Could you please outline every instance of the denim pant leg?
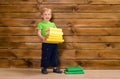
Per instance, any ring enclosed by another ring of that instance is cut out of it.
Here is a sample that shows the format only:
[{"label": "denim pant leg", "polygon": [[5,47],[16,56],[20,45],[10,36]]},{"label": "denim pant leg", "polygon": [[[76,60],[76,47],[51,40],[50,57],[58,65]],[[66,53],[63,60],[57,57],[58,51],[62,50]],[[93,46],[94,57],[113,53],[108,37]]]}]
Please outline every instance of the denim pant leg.
[{"label": "denim pant leg", "polygon": [[51,66],[56,67],[58,66],[58,48],[57,44],[53,44],[52,46],[52,50],[51,61]]},{"label": "denim pant leg", "polygon": [[45,43],[42,43],[42,54],[41,63],[41,67],[48,68],[50,65],[50,58],[51,54],[50,50],[49,46],[50,48],[49,44]]}]

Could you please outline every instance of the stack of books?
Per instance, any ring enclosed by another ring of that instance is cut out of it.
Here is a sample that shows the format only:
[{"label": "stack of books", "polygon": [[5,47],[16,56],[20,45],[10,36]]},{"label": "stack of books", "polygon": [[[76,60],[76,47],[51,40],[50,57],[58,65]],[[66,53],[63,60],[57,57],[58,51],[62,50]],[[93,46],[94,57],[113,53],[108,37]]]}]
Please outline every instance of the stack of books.
[{"label": "stack of books", "polygon": [[78,66],[74,66],[76,67],[67,67],[65,70],[65,74],[84,74],[83,68]]},{"label": "stack of books", "polygon": [[63,32],[61,28],[48,28],[46,31],[46,41],[44,42],[49,43],[60,43],[64,42],[63,37]]}]

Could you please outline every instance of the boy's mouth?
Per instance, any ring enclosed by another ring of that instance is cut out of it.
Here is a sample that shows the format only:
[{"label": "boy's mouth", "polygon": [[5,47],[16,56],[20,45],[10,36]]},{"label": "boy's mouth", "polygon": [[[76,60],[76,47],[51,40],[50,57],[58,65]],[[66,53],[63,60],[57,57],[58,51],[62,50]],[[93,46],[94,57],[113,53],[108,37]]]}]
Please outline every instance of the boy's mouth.
[{"label": "boy's mouth", "polygon": [[48,20],[51,18],[46,18]]}]

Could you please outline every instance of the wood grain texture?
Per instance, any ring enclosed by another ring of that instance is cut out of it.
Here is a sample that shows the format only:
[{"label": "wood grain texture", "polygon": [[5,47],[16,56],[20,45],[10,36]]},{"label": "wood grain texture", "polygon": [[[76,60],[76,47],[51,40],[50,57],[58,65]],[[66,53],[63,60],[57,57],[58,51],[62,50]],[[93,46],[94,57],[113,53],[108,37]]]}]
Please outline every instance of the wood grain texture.
[{"label": "wood grain texture", "polygon": [[[59,75],[60,74],[56,74],[52,72],[52,69],[48,69],[48,73],[50,73],[46,75],[48,76],[46,76],[40,73],[40,70],[42,69],[37,68],[39,69],[24,68],[10,68],[12,69],[5,68],[1,68],[0,71],[0,77],[3,79],[9,79],[7,78],[14,79],[12,78],[22,79],[24,77],[26,79],[34,78],[37,79],[45,79],[51,77],[53,79],[81,79],[79,78],[84,79],[90,79],[92,77],[94,79],[102,79],[100,78],[105,79],[120,79],[120,70],[111,70],[113,69],[109,70],[84,70],[84,73],[86,74],[71,75],[67,75],[63,73]],[[60,70],[64,71],[64,69],[62,69]],[[6,74],[6,76],[3,75]]]},{"label": "wood grain texture", "polygon": [[[118,0],[44,0],[44,4],[45,2],[48,3],[71,3],[74,4],[72,3],[77,4],[120,4],[120,1]],[[41,0],[38,1],[41,2]]]},{"label": "wood grain texture", "polygon": [[[120,13],[55,13],[53,14],[54,18],[55,19],[120,19]],[[22,13],[18,12],[20,13],[16,13],[12,12],[14,13],[0,13],[0,18],[4,19],[5,18],[18,19],[22,18],[20,19],[36,19],[34,18],[40,19],[41,17],[40,16],[40,12],[35,12],[31,13],[33,12],[26,13]]]},{"label": "wood grain texture", "polygon": [[10,60],[6,59],[0,59],[0,68],[10,68],[11,67]]},{"label": "wood grain texture", "polygon": [[[74,49],[78,50],[78,49],[82,50],[86,49],[93,50],[99,50],[99,49],[103,50],[107,50],[120,49],[120,43],[61,43],[63,44],[59,44],[58,47],[60,49]],[[1,42],[0,45],[1,43],[0,47],[1,49],[5,48],[4,49],[10,48],[15,49],[41,49],[41,43],[36,43],[32,42],[34,43],[30,42],[32,43],[22,42],[9,42],[11,43],[5,42],[7,43]]]},{"label": "wood grain texture", "polygon": [[[120,28],[79,28],[81,27],[76,28],[72,27],[74,28],[62,28],[64,36],[65,35],[72,35],[70,36],[75,35],[82,35],[87,36],[85,35],[93,36],[97,35],[104,36],[102,35],[106,36],[104,35],[109,36],[119,36],[120,34]],[[36,27],[8,27],[10,28],[6,27],[0,27],[0,35],[36,35],[37,34],[37,30]]]},{"label": "wood grain texture", "polygon": [[1,0],[0,3],[0,4],[4,5],[2,4],[37,4],[36,0]]},{"label": "wood grain texture", "polygon": [[[103,27],[111,27],[116,28],[114,27],[119,27],[120,21],[119,23],[119,19],[63,19],[65,20],[59,19],[55,19],[54,21],[58,27],[63,28],[64,26],[64,28],[68,27],[72,28],[70,27],[76,27],[74,28],[81,27],[98,27],[96,28],[100,27],[98,28]],[[1,22],[0,27],[6,26],[9,27],[14,27],[12,26],[17,27],[15,26],[20,27],[21,26],[22,28],[22,26],[26,27],[24,26],[28,27],[33,26],[37,26],[37,23],[41,20],[39,19],[0,19],[0,24]]]},{"label": "wood grain texture", "polygon": [[[68,42],[75,43],[79,43],[83,42],[84,43],[96,43],[100,42],[103,43],[107,42],[107,43],[111,42],[112,44],[112,42],[115,43],[113,42],[118,43],[120,42],[120,36],[64,36],[65,42],[68,43],[66,42],[70,43]],[[35,42],[33,43],[37,42],[35,43],[40,42],[40,38],[39,40],[38,36],[0,36],[0,42],[8,42],[6,41],[13,42],[29,42],[27,43],[31,42]]]},{"label": "wood grain texture", "polygon": [[52,9],[53,13],[53,20],[58,28],[62,28],[64,33],[63,37],[65,41],[66,42],[58,44],[59,66],[61,68],[65,68],[68,66],[81,66],[85,69],[112,69],[117,70],[115,69],[120,69],[120,15],[120,1],[118,0],[1,0],[0,3],[0,68],[40,68],[41,58],[41,52],[42,44],[40,40],[37,35],[37,31],[36,28],[38,24],[42,19],[40,16],[40,12],[43,7],[48,7]]},{"label": "wood grain texture", "polygon": [[[46,4],[48,5],[44,4],[39,7],[48,7],[54,10],[53,11],[53,12],[58,13],[75,13],[73,12],[82,13],[113,13],[111,12],[119,13],[120,11],[119,7],[120,9],[120,5],[105,5],[101,4],[97,5],[81,5],[77,4],[79,5],[73,4],[68,4],[64,5],[64,3],[60,4],[53,4],[55,5],[51,4]],[[61,7],[57,6],[60,5],[61,5]]]},{"label": "wood grain texture", "polygon": [[88,3],[91,4],[120,4],[120,1],[118,0],[88,0]]},{"label": "wood grain texture", "polygon": [[37,5],[33,4],[30,5],[30,4],[26,5],[0,5],[0,12],[38,12],[38,10]]},{"label": "wood grain texture", "polygon": [[94,69],[98,70],[99,68],[99,70],[106,69],[115,69],[113,70],[117,69],[115,70],[120,69],[119,63],[120,65],[120,60],[75,60],[77,61],[73,60],[64,60],[62,61],[61,59],[61,65],[63,68],[67,66],[76,66],[80,65],[81,66],[85,69],[92,69],[96,70]]}]

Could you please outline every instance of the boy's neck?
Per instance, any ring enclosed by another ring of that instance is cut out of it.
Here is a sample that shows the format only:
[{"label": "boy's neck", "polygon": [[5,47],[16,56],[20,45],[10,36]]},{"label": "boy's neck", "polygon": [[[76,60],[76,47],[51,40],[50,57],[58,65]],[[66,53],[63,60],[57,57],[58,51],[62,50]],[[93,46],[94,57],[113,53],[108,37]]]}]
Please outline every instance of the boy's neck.
[{"label": "boy's neck", "polygon": [[45,22],[49,22],[51,21],[47,21],[43,20]]}]

